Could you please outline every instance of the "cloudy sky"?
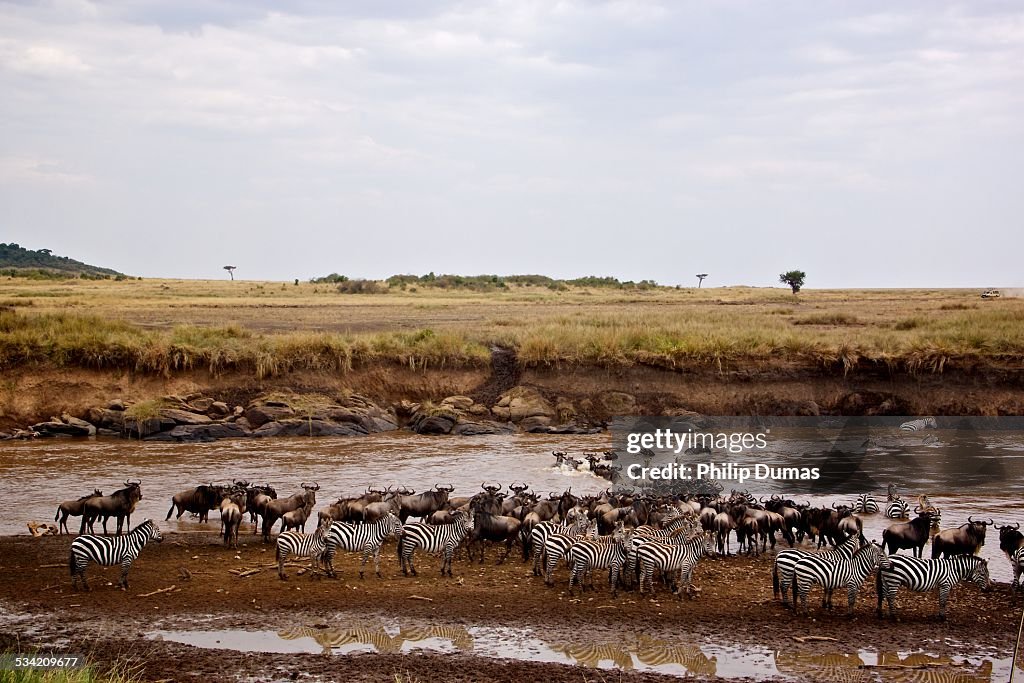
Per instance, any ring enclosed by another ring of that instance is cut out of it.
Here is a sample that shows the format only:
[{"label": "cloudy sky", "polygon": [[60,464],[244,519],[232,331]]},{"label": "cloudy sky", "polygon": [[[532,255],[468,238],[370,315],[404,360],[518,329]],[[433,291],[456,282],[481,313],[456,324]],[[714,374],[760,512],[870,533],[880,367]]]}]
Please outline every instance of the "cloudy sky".
[{"label": "cloudy sky", "polygon": [[356,0],[349,2],[226,0],[125,1],[0,2],[0,238],[144,276],[223,277],[222,265],[236,265],[238,278],[301,279],[334,271],[362,278],[400,273],[541,273],[558,276],[605,275],[691,285],[697,272],[709,272],[708,285],[773,285],[782,270],[805,269],[809,286],[1020,286],[1024,224],[1024,6],[1016,2],[821,2],[502,0],[491,2]]}]

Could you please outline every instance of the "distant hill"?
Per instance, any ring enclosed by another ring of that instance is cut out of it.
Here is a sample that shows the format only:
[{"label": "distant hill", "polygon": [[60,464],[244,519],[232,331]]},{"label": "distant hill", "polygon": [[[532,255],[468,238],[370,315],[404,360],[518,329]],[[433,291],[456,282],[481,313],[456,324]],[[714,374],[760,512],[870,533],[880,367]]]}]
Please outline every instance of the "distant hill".
[{"label": "distant hill", "polygon": [[23,275],[41,277],[51,276],[60,277],[78,276],[88,278],[106,279],[127,276],[112,269],[94,266],[63,256],[53,255],[49,249],[32,250],[26,249],[15,243],[0,243],[0,275]]}]

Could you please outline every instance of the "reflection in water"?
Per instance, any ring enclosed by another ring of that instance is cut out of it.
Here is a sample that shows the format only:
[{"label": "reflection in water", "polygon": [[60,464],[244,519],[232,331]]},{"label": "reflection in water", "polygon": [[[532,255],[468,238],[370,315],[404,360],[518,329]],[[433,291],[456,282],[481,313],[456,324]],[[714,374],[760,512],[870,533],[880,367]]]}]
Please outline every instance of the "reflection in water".
[{"label": "reflection in water", "polygon": [[775,665],[780,673],[828,683],[867,683],[873,679],[871,673],[863,668],[864,662],[858,654],[834,653],[809,655],[776,650],[775,655]]},{"label": "reflection in water", "polygon": [[677,643],[671,643],[640,635],[633,651],[638,661],[644,664],[655,667],[670,664],[679,664],[695,675],[710,676],[717,674],[717,657],[708,657],[699,647],[687,644]]},{"label": "reflection in water", "polygon": [[322,647],[324,654],[330,654],[333,649],[345,648],[351,645],[365,645],[371,647],[378,653],[400,653],[405,642],[415,642],[433,639],[449,640],[456,650],[473,650],[473,638],[464,626],[422,625],[402,627],[394,637],[382,626],[373,628],[359,627],[351,628],[331,627],[297,626],[279,631],[277,635],[286,640],[294,640],[302,638],[311,638]]},{"label": "reflection in water", "polygon": [[[996,680],[993,676],[993,664],[991,660],[985,660],[976,666],[965,663],[958,664],[948,656],[935,656],[922,653],[914,653],[902,657],[896,653],[879,653],[878,664],[895,667],[890,669],[878,669],[881,680],[885,683],[986,683]],[[902,668],[904,667],[921,667],[919,668]]]},{"label": "reflection in water", "polygon": [[631,656],[624,650],[622,645],[618,643],[553,643],[549,645],[553,651],[564,655],[580,665],[592,668],[598,668],[602,662],[610,662],[614,667],[625,670],[633,669],[633,661]]},{"label": "reflection in water", "polygon": [[723,644],[694,645],[690,643],[641,635],[623,635],[616,641],[546,641],[532,629],[407,622],[402,624],[355,627],[298,625],[276,632],[214,631],[156,631],[148,635],[200,647],[258,652],[299,652],[344,655],[360,652],[395,653],[422,650],[446,653],[460,651],[483,657],[573,664],[593,668],[627,670],[638,669],[676,676],[735,678],[764,678],[821,681],[825,683],[989,683],[1005,681],[1009,675],[1009,659],[949,657],[923,653],[874,652],[801,654],[749,645]]}]

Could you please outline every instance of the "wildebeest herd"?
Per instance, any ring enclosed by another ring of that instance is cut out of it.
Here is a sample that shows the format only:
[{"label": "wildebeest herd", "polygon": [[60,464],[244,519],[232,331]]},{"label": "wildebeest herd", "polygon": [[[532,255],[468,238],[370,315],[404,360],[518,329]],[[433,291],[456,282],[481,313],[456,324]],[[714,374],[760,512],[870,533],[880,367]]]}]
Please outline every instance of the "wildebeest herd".
[{"label": "wildebeest herd", "polygon": [[[823,607],[831,608],[834,589],[845,589],[850,614],[862,583],[873,573],[878,591],[878,615],[887,600],[892,617],[898,588],[921,592],[939,588],[939,617],[944,619],[949,590],[961,580],[990,589],[987,561],[977,556],[990,525],[998,529],[1000,547],[1012,565],[1015,591],[1024,567],[1024,538],[1019,523],[995,525],[992,519],[973,519],[939,531],[940,510],[920,495],[912,509],[892,485],[882,506],[868,493],[850,502],[818,507],[777,495],[759,499],[745,491],[694,496],[662,495],[608,489],[597,495],[576,495],[569,489],[544,495],[517,481],[507,487],[485,481],[473,495],[454,496],[454,486],[437,484],[422,493],[403,486],[369,487],[360,495],[340,498],[318,510],[315,531],[306,532],[320,486],[304,482],[294,494],[281,499],[273,487],[239,480],[229,485],[203,484],[174,495],[166,518],[190,513],[207,523],[210,510],[219,510],[224,545],[237,548],[240,527],[246,514],[262,542],[271,543],[275,525],[280,521],[276,542],[279,575],[286,580],[285,563],[290,556],[307,557],[328,576],[335,577],[333,559],[339,551],[361,553],[360,579],[370,556],[380,578],[380,554],[383,543],[393,538],[403,574],[416,574],[413,558],[416,550],[442,555],[440,573],[450,575],[457,551],[464,547],[468,561],[483,563],[488,544],[504,549],[497,561],[501,565],[518,545],[524,562],[532,561],[534,574],[551,586],[560,563],[569,566],[569,592],[594,586],[595,571],[607,571],[609,589],[614,596],[620,588],[654,592],[656,575],[677,594],[690,594],[693,569],[704,556],[730,556],[734,535],[740,553],[759,555],[783,541],[787,547],[776,552],[771,570],[774,594],[788,607],[788,589],[807,613],[807,595],[813,585],[823,587]],[[80,535],[72,542],[69,564],[74,584],[79,579],[86,590],[84,567],[91,561],[123,568],[119,585],[126,588],[129,566],[149,540],[162,540],[156,524],[147,520],[124,536],[120,535],[142,495],[140,481],[125,481],[125,487],[106,497],[99,491],[59,505],[56,518],[67,532],[67,516],[82,516]],[[882,513],[893,519],[878,542],[864,538],[862,516]],[[117,518],[116,536],[107,536],[107,519]],[[94,523],[102,518],[104,536],[92,535]],[[930,539],[931,559],[921,557]]]}]

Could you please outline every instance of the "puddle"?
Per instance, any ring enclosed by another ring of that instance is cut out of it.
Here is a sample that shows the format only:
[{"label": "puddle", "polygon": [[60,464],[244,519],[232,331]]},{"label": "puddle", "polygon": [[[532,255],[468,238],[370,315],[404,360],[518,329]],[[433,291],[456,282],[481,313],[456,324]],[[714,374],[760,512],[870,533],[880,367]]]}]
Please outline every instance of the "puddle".
[{"label": "puddle", "polygon": [[642,635],[625,635],[613,641],[562,641],[542,636],[533,629],[477,626],[392,624],[367,627],[296,626],[280,631],[251,631],[231,630],[183,631],[163,630],[148,632],[148,637],[213,649],[226,649],[245,652],[345,655],[363,653],[463,653],[481,657],[567,664],[593,668],[647,671],[676,676],[717,677],[732,679],[755,677],[760,680],[810,680],[874,683],[897,683],[923,681],[930,683],[989,683],[1009,680],[1011,659],[982,655],[971,657],[935,655],[923,652],[877,652],[865,650],[852,653],[799,654],[756,646],[725,645],[660,639]]}]

